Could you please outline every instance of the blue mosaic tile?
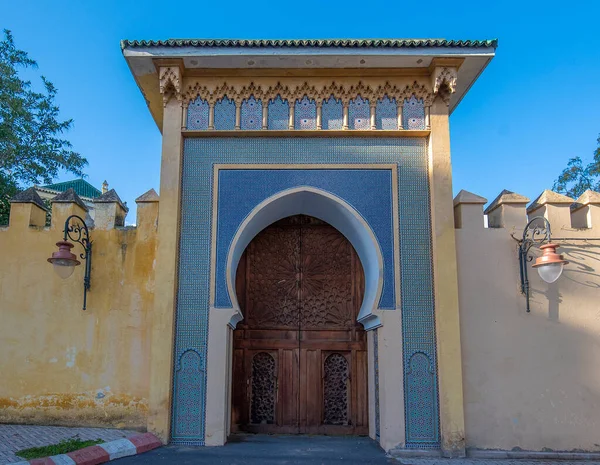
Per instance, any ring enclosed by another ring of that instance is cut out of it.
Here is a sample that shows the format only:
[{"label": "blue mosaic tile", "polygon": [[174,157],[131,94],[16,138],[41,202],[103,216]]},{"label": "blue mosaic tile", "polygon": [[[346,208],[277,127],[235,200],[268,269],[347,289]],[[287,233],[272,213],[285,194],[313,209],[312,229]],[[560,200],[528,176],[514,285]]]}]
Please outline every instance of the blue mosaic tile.
[{"label": "blue mosaic tile", "polygon": [[287,100],[283,101],[280,95],[277,95],[277,97],[269,102],[268,107],[268,129],[273,130],[285,130],[289,129],[289,105]]},{"label": "blue mosaic tile", "polygon": [[322,108],[322,130],[341,130],[343,127],[343,104],[332,95],[327,99],[323,101]]},{"label": "blue mosaic tile", "polygon": [[209,125],[209,106],[207,102],[199,97],[189,104],[187,112],[187,129],[194,130],[207,130]]},{"label": "blue mosaic tile", "polygon": [[294,125],[296,130],[314,130],[317,128],[316,119],[316,104],[314,100],[310,100],[306,95],[300,100],[296,101],[294,108]]},{"label": "blue mosaic tile", "polygon": [[[219,193],[217,229],[219,233],[217,240],[215,304],[217,308],[231,308],[231,299],[227,286],[227,259],[230,245],[240,225],[256,206],[268,198],[287,189],[299,186],[308,186],[324,190],[335,195],[350,204],[367,222],[375,234],[383,255],[383,288],[378,307],[382,309],[395,309],[394,270],[394,231],[392,213],[392,176],[390,170],[357,170],[343,169],[303,170],[287,169],[283,170],[253,169],[251,170],[219,170]],[[249,155],[248,150],[240,146],[238,150],[238,156]],[[371,187],[378,186],[378,190]]]},{"label": "blue mosaic tile", "polygon": [[235,102],[226,97],[225,97],[215,103],[214,114],[214,124],[215,130],[235,130],[235,117],[236,109]]},{"label": "blue mosaic tile", "polygon": [[370,110],[369,101],[359,95],[349,103],[349,129],[356,130],[366,130],[370,129]]},{"label": "blue mosaic tile", "polygon": [[418,99],[413,95],[410,99],[406,100],[403,105],[403,129],[418,130],[426,129],[425,118],[425,111],[423,99]]},{"label": "blue mosaic tile", "polygon": [[[208,339],[208,327],[211,235],[213,163],[258,164],[317,164],[346,163],[359,164],[396,163],[398,168],[401,293],[406,435],[406,447],[439,447],[439,405],[437,386],[437,363],[431,253],[431,234],[427,146],[424,138],[186,138],[184,142],[181,203],[182,209],[174,361],[176,368],[174,378],[172,442],[178,444],[203,445],[206,401],[206,379],[204,368]],[[367,186],[367,190],[378,192],[376,184]]]},{"label": "blue mosaic tile", "polygon": [[381,130],[398,130],[398,120],[396,100],[391,98],[391,101],[387,95],[382,99],[378,99],[376,107],[376,129]]},{"label": "blue mosaic tile", "polygon": [[248,99],[243,101],[241,107],[241,130],[258,130],[262,129],[262,102],[252,96]]}]

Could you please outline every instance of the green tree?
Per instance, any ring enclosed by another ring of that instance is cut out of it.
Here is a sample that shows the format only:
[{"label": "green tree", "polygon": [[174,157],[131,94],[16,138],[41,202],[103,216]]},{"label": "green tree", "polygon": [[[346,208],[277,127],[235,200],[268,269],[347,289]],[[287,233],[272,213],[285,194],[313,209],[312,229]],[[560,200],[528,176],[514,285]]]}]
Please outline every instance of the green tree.
[{"label": "green tree", "polygon": [[583,160],[579,157],[571,158],[567,164],[567,166],[562,172],[554,183],[553,190],[576,199],[584,192],[589,189],[596,191],[600,191],[600,134],[597,140],[597,147],[594,152],[593,161],[584,166]]},{"label": "green tree", "polygon": [[37,63],[28,56],[27,52],[17,49],[10,31],[4,29],[4,38],[0,43],[0,225],[8,222],[9,200],[22,186],[41,183],[51,183],[61,170],[82,176],[83,167],[87,165],[87,160],[73,150],[70,142],[63,138],[63,134],[72,127],[73,120],[60,121],[59,116],[59,108],[54,102],[57,91],[53,84],[41,75],[43,92],[33,91],[30,81],[22,80],[19,76],[19,69],[37,68]]}]

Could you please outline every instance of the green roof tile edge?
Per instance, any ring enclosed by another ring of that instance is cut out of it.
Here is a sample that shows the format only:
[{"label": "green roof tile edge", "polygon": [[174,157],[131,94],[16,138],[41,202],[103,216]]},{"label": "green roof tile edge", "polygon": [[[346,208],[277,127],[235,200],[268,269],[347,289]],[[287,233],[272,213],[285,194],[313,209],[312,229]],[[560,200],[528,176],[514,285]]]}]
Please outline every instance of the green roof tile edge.
[{"label": "green roof tile edge", "polygon": [[231,39],[170,39],[166,40],[121,40],[121,49],[141,47],[194,47],[207,48],[226,47],[263,48],[347,48],[424,48],[439,47],[480,48],[497,48],[498,39],[482,40],[458,40],[436,39],[312,39],[290,40],[253,40]]}]

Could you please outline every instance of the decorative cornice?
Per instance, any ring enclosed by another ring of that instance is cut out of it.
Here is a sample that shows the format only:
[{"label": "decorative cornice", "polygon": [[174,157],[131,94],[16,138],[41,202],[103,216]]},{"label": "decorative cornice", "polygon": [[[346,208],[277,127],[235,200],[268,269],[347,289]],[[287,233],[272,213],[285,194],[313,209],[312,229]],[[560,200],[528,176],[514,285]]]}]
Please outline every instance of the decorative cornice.
[{"label": "decorative cornice", "polygon": [[182,88],[181,69],[177,66],[163,66],[159,68],[159,90],[163,97],[163,105],[166,105],[170,99],[174,97],[180,102],[182,98]]},{"label": "decorative cornice", "polygon": [[431,85],[433,94],[440,95],[446,104],[449,105],[450,101],[450,96],[456,91],[456,87],[458,75],[457,68],[451,67],[436,67],[431,74]]}]

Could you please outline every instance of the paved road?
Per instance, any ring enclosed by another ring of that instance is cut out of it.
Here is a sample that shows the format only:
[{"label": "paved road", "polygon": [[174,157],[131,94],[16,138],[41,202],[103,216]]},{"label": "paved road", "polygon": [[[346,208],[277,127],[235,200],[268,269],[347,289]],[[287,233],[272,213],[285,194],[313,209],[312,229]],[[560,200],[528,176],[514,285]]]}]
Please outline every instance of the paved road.
[{"label": "paved road", "polygon": [[338,463],[346,465],[394,464],[399,465],[397,461],[387,458],[383,450],[372,439],[361,437],[294,436],[249,435],[236,437],[224,447],[194,447],[168,446],[136,456],[124,458],[114,462],[117,465],[132,465],[136,464],[155,465],[169,464],[256,465],[334,464]]}]

